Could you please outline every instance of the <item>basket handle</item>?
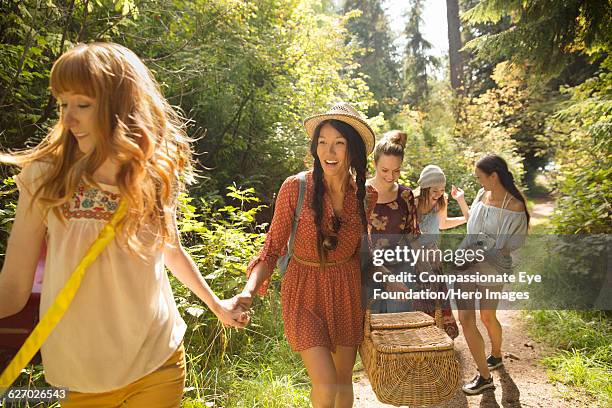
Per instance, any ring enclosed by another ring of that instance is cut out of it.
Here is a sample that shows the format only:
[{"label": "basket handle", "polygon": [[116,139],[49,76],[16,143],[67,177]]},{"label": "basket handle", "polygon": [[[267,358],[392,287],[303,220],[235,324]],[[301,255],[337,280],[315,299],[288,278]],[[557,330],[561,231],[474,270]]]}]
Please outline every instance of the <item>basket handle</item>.
[{"label": "basket handle", "polygon": [[367,304],[365,313],[364,322],[364,337],[366,338],[370,337],[371,329],[371,323],[370,325],[371,317],[371,308],[373,303],[373,299],[369,299]]},{"label": "basket handle", "polygon": [[442,312],[441,307],[441,303],[440,299],[435,301],[435,306],[434,319],[437,327],[441,329],[444,329],[444,321]]}]

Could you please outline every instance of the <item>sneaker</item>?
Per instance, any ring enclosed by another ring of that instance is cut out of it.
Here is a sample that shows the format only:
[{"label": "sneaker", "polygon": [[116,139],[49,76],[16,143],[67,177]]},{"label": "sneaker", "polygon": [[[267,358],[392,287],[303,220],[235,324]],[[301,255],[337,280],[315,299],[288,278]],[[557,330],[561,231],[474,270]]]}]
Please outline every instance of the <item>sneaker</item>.
[{"label": "sneaker", "polygon": [[478,373],[471,382],[466,384],[462,388],[463,392],[469,395],[476,395],[481,393],[485,390],[490,388],[494,390],[495,386],[491,375],[489,379],[485,379]]},{"label": "sneaker", "polygon": [[489,355],[486,360],[489,370],[492,370],[502,366],[503,364],[502,357],[494,357],[493,355]]}]

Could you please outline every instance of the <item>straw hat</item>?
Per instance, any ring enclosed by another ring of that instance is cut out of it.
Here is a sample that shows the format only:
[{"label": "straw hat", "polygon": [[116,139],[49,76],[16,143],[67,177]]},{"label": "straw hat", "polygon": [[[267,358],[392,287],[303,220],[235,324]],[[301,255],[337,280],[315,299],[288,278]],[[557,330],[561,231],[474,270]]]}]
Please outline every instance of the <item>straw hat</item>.
[{"label": "straw hat", "polygon": [[373,151],[375,143],[375,136],[373,131],[371,128],[361,116],[358,111],[354,109],[351,105],[345,102],[340,102],[325,113],[312,116],[305,119],[304,124],[307,132],[311,139],[313,138],[315,130],[320,123],[326,120],[338,120],[346,123],[353,127],[361,137],[365,145],[367,156]]}]

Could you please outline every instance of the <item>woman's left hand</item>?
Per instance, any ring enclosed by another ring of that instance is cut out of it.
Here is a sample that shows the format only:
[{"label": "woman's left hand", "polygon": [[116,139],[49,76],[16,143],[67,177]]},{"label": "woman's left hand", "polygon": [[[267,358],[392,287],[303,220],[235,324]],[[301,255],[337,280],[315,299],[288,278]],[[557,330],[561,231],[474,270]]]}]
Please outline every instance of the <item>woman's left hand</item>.
[{"label": "woman's left hand", "polygon": [[451,193],[451,197],[457,201],[464,199],[464,191],[460,188],[453,185],[452,184]]}]

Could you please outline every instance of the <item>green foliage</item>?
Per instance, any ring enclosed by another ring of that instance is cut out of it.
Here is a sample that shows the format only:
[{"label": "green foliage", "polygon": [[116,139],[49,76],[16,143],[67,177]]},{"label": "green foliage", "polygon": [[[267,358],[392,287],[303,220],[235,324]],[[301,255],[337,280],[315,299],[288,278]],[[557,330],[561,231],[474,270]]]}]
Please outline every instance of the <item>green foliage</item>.
[{"label": "green foliage", "polygon": [[[214,175],[199,186],[202,191],[218,190],[234,182],[257,187],[265,197],[270,197],[287,175],[302,170],[308,142],[300,122],[305,115],[323,110],[331,103],[341,99],[356,102],[361,109],[367,109],[371,101],[366,85],[353,68],[353,56],[357,49],[344,41],[349,37],[345,25],[348,19],[321,10],[319,2],[308,0],[270,0],[251,2],[233,0],[210,2],[180,2],[170,6],[160,1],[157,10],[149,5],[141,10],[141,18],[134,28],[123,33],[119,41],[134,49],[142,49],[141,53],[154,69],[170,101],[181,106],[201,131],[202,138],[196,143],[196,151],[202,154],[200,161],[206,167],[214,170]],[[142,38],[151,43],[148,47],[142,48]]]},{"label": "green foliage", "polygon": [[[239,206],[227,205],[219,206],[222,200],[217,196],[200,197],[197,201],[193,198],[185,195],[179,197],[180,203],[179,208],[181,216],[178,221],[178,226],[190,254],[200,269],[206,272],[205,277],[213,289],[222,296],[233,296],[244,281],[246,261],[255,255],[255,251],[263,244],[263,234],[252,230],[256,214],[263,209],[264,205],[256,205],[260,201],[255,195],[254,189],[241,190],[231,185],[228,189],[227,197],[235,201],[239,202]],[[194,294],[189,295],[197,300]]]},{"label": "green foliage", "polygon": [[302,169],[307,150],[307,140],[300,121],[309,114],[323,110],[331,103],[340,100],[352,101],[364,112],[374,102],[354,62],[358,47],[348,42],[347,17],[334,14],[326,3],[316,0],[261,0],[250,2],[235,0],[160,1],[126,0],[79,1],[68,4],[29,0],[25,2],[9,1],[0,18],[1,35],[0,62],[4,68],[0,78],[0,104],[7,114],[0,117],[0,131],[2,148],[21,148],[37,142],[56,118],[55,102],[48,92],[48,75],[53,61],[65,50],[78,41],[113,41],[125,45],[136,52],[154,73],[169,101],[180,108],[191,121],[190,135],[198,138],[195,147],[201,165],[214,171],[214,176],[202,181],[201,191],[217,191],[234,182],[256,187],[267,200],[287,176]]},{"label": "green foliage", "polygon": [[[544,87],[536,88],[527,86],[524,70],[512,66],[505,61],[496,67],[492,76],[496,86],[477,96],[460,103],[461,118],[457,129],[462,139],[469,147],[477,147],[476,157],[486,152],[495,153],[507,158],[514,158],[511,166],[515,172],[515,176],[523,175],[523,180],[527,187],[535,187],[535,176],[548,162],[552,154],[551,141],[546,128],[546,119],[554,108],[554,99],[548,95]],[[520,165],[515,159],[522,160]],[[476,140],[481,140],[480,145]]]},{"label": "green foliage", "polygon": [[612,41],[609,25],[612,18],[612,5],[607,1],[569,0],[560,2],[553,0],[533,0],[525,1],[485,0],[478,3],[464,14],[464,19],[472,23],[498,23],[505,15],[511,19],[511,27],[498,33],[485,34],[469,42],[465,47],[476,50],[478,57],[483,60],[489,60],[501,57],[519,65],[529,60],[534,66],[534,74],[557,75],[579,54],[590,56],[594,60],[606,54],[605,50]]},{"label": "green foliage", "polygon": [[4,257],[6,252],[7,242],[15,215],[16,205],[16,187],[14,178],[11,177],[4,179],[0,185],[0,264],[4,263]]},{"label": "green foliage", "polygon": [[355,60],[358,65],[357,71],[362,74],[373,96],[373,103],[368,112],[368,116],[375,116],[382,112],[388,117],[397,112],[400,95],[400,82],[399,67],[396,61],[396,50],[393,44],[393,37],[388,20],[383,10],[381,0],[345,0],[343,4],[343,10],[346,15],[351,17],[346,25],[352,37],[350,41],[359,47],[360,52],[355,56]]},{"label": "green foliage", "polygon": [[556,153],[555,157],[557,186],[560,195],[553,221],[559,233],[609,233],[612,229],[612,97],[610,91],[612,84],[612,57],[608,56],[597,75],[575,87],[563,89],[570,98],[550,121],[550,126],[558,133],[555,141]]},{"label": "green foliage", "polygon": [[561,350],[543,359],[543,363],[550,368],[549,375],[551,379],[570,385],[581,387],[597,398],[598,406],[608,406],[612,401],[612,344],[610,340],[612,336],[612,319],[602,311],[563,311],[541,310],[529,312],[527,321],[530,332],[537,340],[543,341]]},{"label": "green foliage", "polygon": [[[500,56],[493,58],[477,58],[476,50],[473,48],[464,47],[461,52],[465,56],[464,61],[464,68],[466,72],[464,83],[465,94],[474,97],[478,96],[490,89],[495,87],[496,83],[492,78],[493,71],[497,65],[506,59]],[[466,44],[475,39],[487,35],[494,35],[506,30],[510,27],[510,18],[506,15],[498,21],[492,18],[477,22],[472,19],[467,20],[464,12],[462,24],[462,43]],[[473,9],[476,5],[483,4],[478,0],[460,0],[460,10],[467,10]]]}]

